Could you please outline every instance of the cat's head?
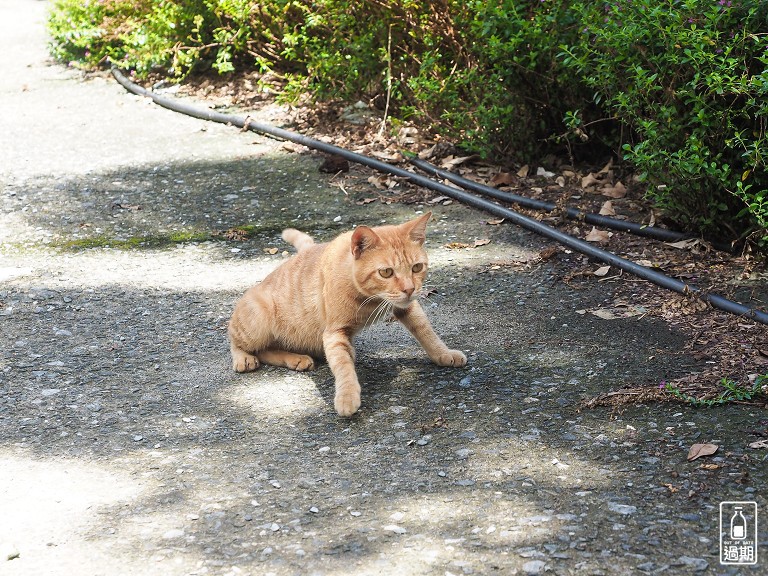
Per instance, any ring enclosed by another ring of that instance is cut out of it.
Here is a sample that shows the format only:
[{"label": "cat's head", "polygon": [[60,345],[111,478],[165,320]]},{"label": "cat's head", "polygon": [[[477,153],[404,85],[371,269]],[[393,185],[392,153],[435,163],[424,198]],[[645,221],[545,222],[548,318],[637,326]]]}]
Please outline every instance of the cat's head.
[{"label": "cat's head", "polygon": [[353,274],[357,288],[366,297],[377,297],[390,303],[397,308],[407,308],[411,302],[419,296],[427,270],[428,260],[424,247],[426,225],[433,213],[429,212],[418,218],[398,226],[385,226],[373,228],[358,226],[352,234],[351,249],[354,259]]}]

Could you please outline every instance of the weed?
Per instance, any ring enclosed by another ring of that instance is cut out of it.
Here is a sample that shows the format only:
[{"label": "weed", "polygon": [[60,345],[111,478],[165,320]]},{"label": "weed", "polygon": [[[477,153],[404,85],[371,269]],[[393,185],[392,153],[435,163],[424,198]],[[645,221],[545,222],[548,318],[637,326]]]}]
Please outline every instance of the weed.
[{"label": "weed", "polygon": [[723,376],[718,385],[723,390],[711,397],[696,397],[682,391],[677,387],[669,383],[664,383],[664,389],[677,399],[696,407],[711,407],[737,401],[750,401],[756,399],[761,396],[768,397],[768,374],[763,374],[756,377],[753,382],[746,384],[742,384]]}]

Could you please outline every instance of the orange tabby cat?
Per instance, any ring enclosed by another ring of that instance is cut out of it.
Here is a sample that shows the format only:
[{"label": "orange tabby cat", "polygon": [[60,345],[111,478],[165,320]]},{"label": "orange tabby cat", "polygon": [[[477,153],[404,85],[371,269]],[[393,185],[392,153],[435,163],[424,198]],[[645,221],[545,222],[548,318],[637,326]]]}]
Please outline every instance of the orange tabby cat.
[{"label": "orange tabby cat", "polygon": [[261,363],[286,367],[300,371],[314,369],[314,357],[325,357],[335,377],[335,410],[342,416],[352,416],[360,407],[360,387],[354,365],[355,352],[352,343],[353,336],[367,325],[388,317],[390,311],[414,335],[434,363],[443,366],[465,366],[467,357],[460,351],[449,349],[436,334],[417,300],[427,271],[427,255],[423,248],[426,225],[431,212],[399,226],[359,227],[324,244],[315,244],[311,237],[295,229],[284,230],[283,239],[297,247],[298,254],[286,261],[257,285],[249,289],[236,305],[228,329],[234,370],[244,372],[256,370]]}]

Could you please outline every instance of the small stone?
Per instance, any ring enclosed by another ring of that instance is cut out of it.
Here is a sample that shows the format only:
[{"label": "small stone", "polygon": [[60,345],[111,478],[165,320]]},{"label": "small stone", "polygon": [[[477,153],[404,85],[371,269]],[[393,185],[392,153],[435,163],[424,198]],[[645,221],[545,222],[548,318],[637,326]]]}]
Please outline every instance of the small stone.
[{"label": "small stone", "polygon": [[350,515],[354,517],[359,517],[363,514],[359,511],[350,511]]},{"label": "small stone", "polygon": [[533,575],[542,574],[545,568],[545,562],[541,560],[530,560],[532,561],[525,562],[522,567],[523,571],[527,574]]},{"label": "small stone", "polygon": [[460,380],[459,385],[460,387],[465,388],[469,388],[471,385],[471,376],[467,376]]},{"label": "small stone", "polygon": [[273,523],[270,525],[270,529],[272,532],[276,532],[280,530],[280,528],[279,524],[275,523]]},{"label": "small stone", "polygon": [[316,514],[320,511],[319,510],[317,507],[313,506],[309,508],[309,512],[315,514]]},{"label": "small stone", "polygon": [[383,526],[383,530],[395,533],[396,534],[406,534],[407,532],[408,531],[404,528],[398,525],[394,524],[390,524],[390,525]]},{"label": "small stone", "polygon": [[701,558],[697,558],[685,556],[678,557],[677,563],[690,567],[695,571],[704,571],[708,569],[709,565],[705,559]]},{"label": "small stone", "polygon": [[201,517],[197,514],[191,513],[193,514],[189,514],[185,517],[189,520],[193,520],[191,521],[197,520]]},{"label": "small stone", "polygon": [[328,446],[324,446],[320,448],[319,449],[318,451],[322,453],[325,453],[330,451],[330,447]]},{"label": "small stone", "polygon": [[457,485],[467,487],[475,485],[475,481],[470,479],[462,479],[462,480],[455,481]]},{"label": "small stone", "polygon": [[394,521],[394,522],[398,522],[402,521],[405,515],[404,513],[400,512],[396,512],[390,515],[390,519]]},{"label": "small stone", "polygon": [[432,436],[428,434],[427,434],[419,438],[416,442],[416,444],[422,446],[429,444],[431,440]]},{"label": "small stone", "polygon": [[50,388],[48,389],[44,389],[41,391],[41,395],[45,397],[49,397],[58,394],[61,390],[62,389],[54,388]]},{"label": "small stone", "polygon": [[608,502],[608,509],[613,512],[624,515],[629,515],[635,513],[638,509],[634,506],[621,504],[613,502]]},{"label": "small stone", "polygon": [[171,529],[162,534],[162,538],[167,540],[179,538],[184,536],[184,531],[180,529]]},{"label": "small stone", "polygon": [[455,454],[458,458],[462,459],[466,459],[472,452],[471,449],[465,448],[463,448],[456,451],[455,450]]},{"label": "small stone", "polygon": [[72,332],[68,330],[63,329],[59,329],[55,331],[55,335],[58,336],[65,337],[72,336]]}]

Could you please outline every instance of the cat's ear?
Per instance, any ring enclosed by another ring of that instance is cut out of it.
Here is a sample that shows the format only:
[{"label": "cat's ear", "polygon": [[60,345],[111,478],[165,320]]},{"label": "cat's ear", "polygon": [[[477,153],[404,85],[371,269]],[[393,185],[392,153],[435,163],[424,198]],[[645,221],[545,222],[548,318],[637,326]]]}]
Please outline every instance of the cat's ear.
[{"label": "cat's ear", "polygon": [[426,228],[427,222],[432,218],[432,212],[427,212],[427,213],[416,219],[405,224],[408,231],[408,234],[411,240],[421,245],[426,241]]},{"label": "cat's ear", "polygon": [[351,250],[355,259],[359,259],[364,251],[369,249],[378,244],[380,240],[377,234],[370,228],[366,226],[359,226],[355,228],[352,236],[351,245]]}]

